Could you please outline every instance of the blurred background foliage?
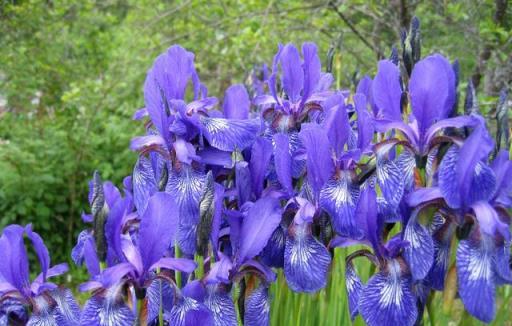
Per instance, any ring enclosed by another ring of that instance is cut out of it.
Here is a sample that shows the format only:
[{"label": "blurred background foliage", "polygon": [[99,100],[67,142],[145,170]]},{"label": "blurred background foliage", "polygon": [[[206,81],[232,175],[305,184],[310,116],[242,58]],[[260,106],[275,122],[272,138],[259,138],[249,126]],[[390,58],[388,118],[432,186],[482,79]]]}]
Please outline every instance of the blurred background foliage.
[{"label": "blurred background foliage", "polygon": [[436,50],[461,63],[461,91],[470,77],[475,82],[484,112],[492,117],[496,97],[501,88],[510,86],[512,79],[512,6],[505,0],[488,1],[400,0],[377,1],[355,0],[348,1],[300,0],[273,1],[195,0],[190,1],[118,0],[92,1],[48,0],[0,1],[0,228],[10,223],[33,223],[45,238],[55,261],[66,261],[77,234],[83,227],[79,214],[87,207],[87,182],[96,168],[104,177],[120,184],[123,177],[131,173],[136,156],[128,150],[129,139],[143,133],[143,126],[131,120],[132,114],[143,105],[142,88],[146,72],[157,55],[176,42],[196,53],[197,66],[202,80],[209,88],[210,93],[221,98],[225,89],[232,83],[244,82],[254,64],[270,63],[279,43],[315,41],[325,59],[329,47],[336,49],[333,70],[338,87],[353,88],[354,82],[365,74],[374,74],[377,60],[388,56],[392,45],[400,46],[400,31],[408,26],[413,15],[421,18],[424,55]]}]

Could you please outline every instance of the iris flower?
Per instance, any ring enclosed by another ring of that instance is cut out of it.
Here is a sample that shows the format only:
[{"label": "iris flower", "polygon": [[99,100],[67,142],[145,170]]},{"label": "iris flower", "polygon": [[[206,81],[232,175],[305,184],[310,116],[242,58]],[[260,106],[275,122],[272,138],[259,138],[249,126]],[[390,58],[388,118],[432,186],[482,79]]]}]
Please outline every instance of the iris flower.
[{"label": "iris flower", "polygon": [[[18,225],[11,225],[5,228],[0,238],[0,251],[3,255],[0,264],[0,321],[2,325],[9,325],[19,323],[30,325],[45,325],[49,324],[68,325],[78,325],[80,316],[80,309],[70,290],[59,287],[48,279],[64,274],[69,269],[66,263],[51,267],[49,252],[42,239],[32,228],[30,224],[25,227]],[[41,272],[32,282],[29,278],[29,264],[24,239],[25,234],[31,242],[41,267]],[[28,307],[31,311],[30,317],[24,307]]]}]

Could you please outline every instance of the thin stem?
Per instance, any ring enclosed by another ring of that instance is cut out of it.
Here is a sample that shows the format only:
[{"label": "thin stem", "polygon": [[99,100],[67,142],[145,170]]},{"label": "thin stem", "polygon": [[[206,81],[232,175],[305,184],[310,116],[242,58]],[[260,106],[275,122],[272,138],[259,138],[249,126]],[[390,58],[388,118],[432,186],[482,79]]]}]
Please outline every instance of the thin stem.
[{"label": "thin stem", "polygon": [[[176,283],[179,289],[182,285],[182,277],[181,272],[177,271],[175,271],[176,279]],[[180,247],[176,245],[175,248],[175,258],[181,258],[181,250],[178,248]]]}]

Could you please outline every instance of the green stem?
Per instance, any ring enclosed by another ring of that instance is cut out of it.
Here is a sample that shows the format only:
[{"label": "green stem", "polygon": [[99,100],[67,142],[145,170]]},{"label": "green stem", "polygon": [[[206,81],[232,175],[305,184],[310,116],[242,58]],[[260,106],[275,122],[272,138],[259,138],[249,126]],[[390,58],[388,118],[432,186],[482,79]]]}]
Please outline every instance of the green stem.
[{"label": "green stem", "polygon": [[137,299],[137,307],[138,317],[136,318],[135,325],[144,325],[142,318],[143,318],[143,299]]},{"label": "green stem", "polygon": [[429,317],[431,326],[435,326],[436,325],[436,321],[435,308],[433,304],[435,293],[436,292],[432,291],[429,296],[426,304]]},{"label": "green stem", "polygon": [[[159,326],[163,326],[164,325],[163,312],[163,304],[162,285],[162,281],[159,281],[160,293],[160,297],[159,314],[158,316]],[[158,275],[160,272],[160,268],[158,267],[156,271]]]},{"label": "green stem", "polygon": [[[177,271],[175,271],[176,279],[176,284],[178,288],[181,288],[182,283],[181,276],[182,278],[181,272]],[[180,246],[175,245],[175,258],[181,258],[181,251],[179,247]]]}]

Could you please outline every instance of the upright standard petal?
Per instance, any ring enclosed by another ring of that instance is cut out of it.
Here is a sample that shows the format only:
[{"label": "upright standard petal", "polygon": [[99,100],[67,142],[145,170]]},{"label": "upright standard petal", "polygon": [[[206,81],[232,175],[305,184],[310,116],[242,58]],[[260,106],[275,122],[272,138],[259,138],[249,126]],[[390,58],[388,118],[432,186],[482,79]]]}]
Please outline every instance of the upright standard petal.
[{"label": "upright standard petal", "polygon": [[241,244],[238,254],[238,262],[241,263],[252,258],[260,253],[267,243],[272,234],[281,221],[281,214],[282,210],[278,199],[270,197],[263,197],[263,198],[255,202],[243,220],[240,237]]},{"label": "upright standard petal", "polygon": [[249,96],[246,89],[244,85],[240,84],[236,84],[231,86],[226,90],[224,100],[223,109],[225,117],[229,119],[246,119],[249,117],[250,101]]},{"label": "upright standard petal", "polygon": [[242,150],[252,145],[260,129],[260,123],[258,119],[245,120],[202,117],[201,120],[204,135],[210,144],[215,148],[226,151]]},{"label": "upright standard petal", "polygon": [[299,52],[296,47],[292,44],[287,44],[282,48],[281,53],[279,57],[282,71],[282,76],[281,80],[283,89],[293,103],[299,100],[301,92],[303,88],[304,80],[304,73],[300,56]]},{"label": "upright standard petal", "polygon": [[262,137],[258,137],[255,141],[252,147],[251,153],[250,168],[252,179],[252,187],[253,191],[257,197],[259,197],[264,187],[265,178],[271,158],[272,154],[272,146],[271,142]]},{"label": "upright standard petal", "polygon": [[276,133],[273,138],[275,146],[274,153],[274,158],[275,168],[278,180],[284,190],[291,194],[293,193],[292,176],[292,157],[290,151],[290,147],[289,138],[287,134],[283,133]]},{"label": "upright standard petal", "polygon": [[4,253],[7,257],[3,260],[3,264],[0,264],[0,271],[3,277],[19,291],[28,296],[29,286],[29,270],[27,252],[24,243],[24,228],[18,225],[8,225],[3,231],[3,235],[4,241],[8,243],[10,250],[5,251]]},{"label": "upright standard petal", "polygon": [[400,269],[399,262],[395,260],[387,261],[387,271],[381,271],[370,278],[362,292],[359,303],[360,312],[365,322],[370,326],[402,325],[407,326],[411,326],[415,324],[418,314],[415,297],[411,290],[412,284],[411,278],[403,275]]},{"label": "upright standard petal", "polygon": [[444,57],[437,55],[432,55],[423,59],[416,63],[412,72],[409,84],[409,91],[411,99],[412,111],[418,123],[420,135],[424,135],[426,131],[434,122],[443,117],[445,110],[445,105],[454,87],[453,78],[450,79],[447,73],[445,63],[447,61]]},{"label": "upright standard petal", "polygon": [[312,236],[310,223],[303,223],[299,225],[294,223],[290,227],[286,241],[284,257],[284,273],[288,285],[293,291],[310,293],[315,292],[326,286],[328,270],[331,262],[331,257],[326,247]]},{"label": "upright standard petal", "polygon": [[341,103],[325,110],[325,117],[322,126],[326,129],[327,133],[330,143],[336,154],[337,159],[341,156],[344,151],[344,147],[348,140],[351,129],[350,126],[346,109],[343,100]]},{"label": "upright standard petal", "polygon": [[364,151],[368,148],[372,141],[374,133],[374,123],[372,118],[366,107],[367,107],[367,98],[362,94],[354,94],[354,100],[355,108],[357,115],[357,146],[360,150]]},{"label": "upright standard petal", "polygon": [[166,193],[160,192],[154,195],[149,199],[147,208],[141,219],[139,234],[139,249],[145,270],[148,270],[151,265],[157,261],[163,256],[164,252],[170,245],[176,233],[178,222],[178,213],[177,206],[172,196]]},{"label": "upright standard petal", "polygon": [[39,260],[43,277],[43,281],[46,280],[46,275],[50,266],[50,256],[48,250],[41,237],[36,233],[32,231],[32,225],[30,224],[26,226],[25,230],[28,237],[31,241],[33,245]]},{"label": "upright standard petal", "polygon": [[303,124],[299,137],[306,149],[307,159],[307,175],[308,181],[317,196],[326,182],[333,174],[334,170],[334,166],[330,151],[330,145],[328,137],[326,133],[320,126],[311,124]]},{"label": "upright standard petal", "polygon": [[379,116],[388,119],[401,121],[401,107],[400,103],[402,90],[400,84],[400,72],[398,67],[389,60],[381,60],[378,65],[378,71],[372,83],[372,94],[373,100],[379,111]]},{"label": "upright standard petal", "polygon": [[302,103],[306,103],[305,102],[316,88],[321,78],[321,64],[320,59],[317,53],[317,48],[315,44],[311,42],[305,42],[302,47],[302,51],[304,59],[303,67],[304,73],[304,86],[302,94]]}]

